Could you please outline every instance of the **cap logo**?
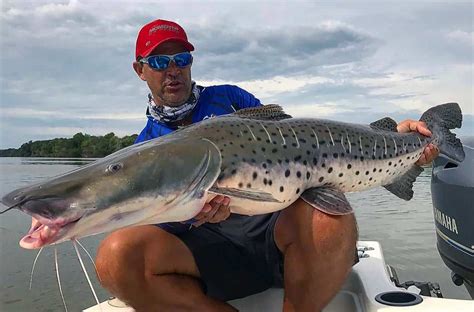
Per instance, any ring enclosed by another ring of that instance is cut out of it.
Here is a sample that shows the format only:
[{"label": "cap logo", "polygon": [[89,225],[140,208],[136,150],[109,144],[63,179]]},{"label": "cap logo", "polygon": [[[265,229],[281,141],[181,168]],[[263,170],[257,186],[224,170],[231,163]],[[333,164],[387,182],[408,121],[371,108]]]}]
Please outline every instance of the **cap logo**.
[{"label": "cap logo", "polygon": [[175,26],[169,25],[159,25],[152,27],[149,31],[149,35],[150,35],[157,31],[161,30],[170,31],[178,33],[179,32],[179,28]]}]

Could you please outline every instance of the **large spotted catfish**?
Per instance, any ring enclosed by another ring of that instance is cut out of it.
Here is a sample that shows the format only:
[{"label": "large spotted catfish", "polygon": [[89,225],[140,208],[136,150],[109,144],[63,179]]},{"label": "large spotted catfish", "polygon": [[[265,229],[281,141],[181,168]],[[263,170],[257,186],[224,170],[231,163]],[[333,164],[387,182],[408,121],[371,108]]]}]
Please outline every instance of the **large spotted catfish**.
[{"label": "large spotted catfish", "polygon": [[448,129],[461,127],[462,115],[457,103],[448,103],[431,108],[423,114],[420,120],[425,122],[434,135],[425,137],[417,133],[397,133],[395,120],[386,118],[373,122],[370,126],[307,118],[297,119],[285,114],[278,105],[270,105],[242,110],[235,113],[206,120],[153,140],[131,146],[71,172],[44,182],[16,190],[4,196],[1,201],[9,209],[16,208],[38,219],[40,223],[21,240],[20,246],[30,249],[113,230],[126,226],[188,220],[197,214],[206,202],[218,194],[230,196],[232,213],[255,215],[284,209],[299,198],[326,213],[338,215],[351,213],[352,209],[344,196],[345,192],[361,191],[381,185],[397,196],[406,200],[411,199],[413,182],[423,169],[415,164],[426,146],[432,142],[445,154],[458,161],[465,159],[461,143]]}]

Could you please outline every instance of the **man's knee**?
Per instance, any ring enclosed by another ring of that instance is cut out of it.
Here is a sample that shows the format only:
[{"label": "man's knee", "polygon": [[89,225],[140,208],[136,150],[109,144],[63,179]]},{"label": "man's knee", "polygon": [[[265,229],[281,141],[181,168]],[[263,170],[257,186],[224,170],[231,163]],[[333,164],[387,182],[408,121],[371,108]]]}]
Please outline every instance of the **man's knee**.
[{"label": "man's knee", "polygon": [[319,311],[325,306],[341,287],[353,263],[357,237],[357,228],[354,215],[334,216],[323,213],[300,199],[291,206],[283,211],[280,215],[275,226],[275,242],[284,255],[285,267],[284,275],[285,285],[285,300],[284,305],[286,309],[300,311]]},{"label": "man's knee", "polygon": [[123,229],[114,232],[109,235],[100,243],[96,257],[96,266],[99,279],[103,286],[109,288],[110,286],[120,284],[120,281],[130,273],[134,273],[131,271],[143,270],[143,253],[137,243],[132,241],[129,235],[129,229]]},{"label": "man's knee", "polygon": [[292,205],[283,211],[280,215],[275,226],[275,241],[279,249],[283,252],[291,244],[296,243],[305,245],[306,247],[313,246],[318,251],[336,249],[354,253],[356,242],[358,237],[357,230],[357,226],[354,214],[338,216],[330,215],[322,212],[316,209],[302,200],[298,200]]},{"label": "man's knee", "polygon": [[354,214],[352,214],[337,216],[329,215],[319,211],[320,210],[315,210],[313,214],[312,226],[313,228],[313,240],[318,241],[322,244],[326,243],[335,244],[334,248],[344,248],[346,249],[355,248],[358,237],[358,233],[356,221]]},{"label": "man's knee", "polygon": [[99,247],[96,260],[98,274],[102,284],[109,289],[112,287],[120,287],[120,284],[139,283],[149,275],[171,274],[175,273],[199,277],[199,272],[192,254],[185,244],[177,237],[155,226],[149,225],[127,228],[113,232],[102,241]]}]

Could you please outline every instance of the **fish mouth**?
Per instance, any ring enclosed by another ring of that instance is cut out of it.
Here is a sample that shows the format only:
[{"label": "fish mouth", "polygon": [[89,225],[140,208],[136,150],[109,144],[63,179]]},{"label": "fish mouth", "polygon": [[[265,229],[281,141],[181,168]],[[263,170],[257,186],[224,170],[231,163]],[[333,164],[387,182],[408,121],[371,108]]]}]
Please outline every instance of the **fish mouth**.
[{"label": "fish mouth", "polygon": [[81,220],[83,216],[78,216],[70,218],[60,218],[53,220],[48,219],[37,215],[33,215],[34,220],[30,229],[26,235],[20,240],[19,244],[22,248],[29,249],[34,249],[41,248],[59,241],[65,234]]},{"label": "fish mouth", "polygon": [[85,209],[78,209],[79,203],[73,199],[69,199],[58,196],[46,195],[26,195],[25,188],[12,192],[4,196],[0,201],[3,204],[9,207],[2,213],[15,208],[31,216],[33,219],[31,227],[27,234],[20,240],[19,245],[26,249],[36,249],[65,240],[65,237],[72,229],[86,214]]}]

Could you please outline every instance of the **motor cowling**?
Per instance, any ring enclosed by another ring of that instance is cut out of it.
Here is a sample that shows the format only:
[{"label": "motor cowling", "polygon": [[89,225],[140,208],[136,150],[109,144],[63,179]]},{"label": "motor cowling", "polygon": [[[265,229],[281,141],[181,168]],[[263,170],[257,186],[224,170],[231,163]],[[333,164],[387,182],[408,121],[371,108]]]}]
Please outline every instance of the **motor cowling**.
[{"label": "motor cowling", "polygon": [[474,297],[474,136],[461,138],[466,156],[464,162],[457,162],[443,155],[439,156],[433,163],[431,190],[437,239],[437,247],[443,261],[452,271],[453,282],[457,285],[464,284],[473,299]]}]

